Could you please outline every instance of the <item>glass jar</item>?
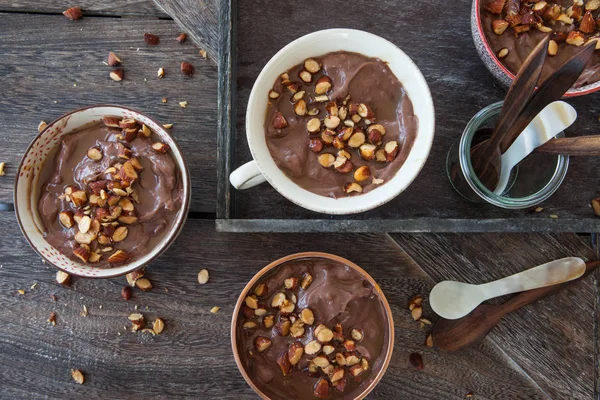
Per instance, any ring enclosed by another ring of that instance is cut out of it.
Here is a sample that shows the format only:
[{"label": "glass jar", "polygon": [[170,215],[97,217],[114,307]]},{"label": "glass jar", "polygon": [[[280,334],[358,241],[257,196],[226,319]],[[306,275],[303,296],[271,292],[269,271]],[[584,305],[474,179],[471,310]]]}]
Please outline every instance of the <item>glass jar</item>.
[{"label": "glass jar", "polygon": [[[566,175],[569,163],[569,157],[564,155],[556,155],[532,153],[513,168],[507,187],[502,194],[496,194],[488,188],[478,179],[471,162],[470,151],[473,146],[473,142],[482,141],[482,137],[476,133],[480,128],[493,128],[501,110],[503,102],[499,102],[490,105],[481,110],[469,121],[460,139],[453,144],[448,153],[446,163],[447,175],[454,189],[466,199],[476,202],[486,202],[502,208],[511,209],[520,209],[532,207],[549,198],[559,187]],[[556,137],[564,137],[564,133],[562,132]]]}]

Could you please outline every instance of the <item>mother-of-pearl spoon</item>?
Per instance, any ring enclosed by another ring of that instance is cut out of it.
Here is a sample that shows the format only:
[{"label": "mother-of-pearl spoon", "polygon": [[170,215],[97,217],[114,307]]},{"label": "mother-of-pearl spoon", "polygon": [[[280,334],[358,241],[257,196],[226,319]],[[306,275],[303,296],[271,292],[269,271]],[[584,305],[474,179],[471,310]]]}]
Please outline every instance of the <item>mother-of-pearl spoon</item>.
[{"label": "mother-of-pearl spoon", "polygon": [[451,281],[444,281],[437,284],[432,290],[429,297],[430,304],[434,312],[446,319],[456,319],[464,317],[484,301],[496,297],[513,293],[526,291],[570,281],[583,275],[586,269],[586,264],[581,258],[573,257],[568,257],[544,264],[493,282],[477,285]]}]

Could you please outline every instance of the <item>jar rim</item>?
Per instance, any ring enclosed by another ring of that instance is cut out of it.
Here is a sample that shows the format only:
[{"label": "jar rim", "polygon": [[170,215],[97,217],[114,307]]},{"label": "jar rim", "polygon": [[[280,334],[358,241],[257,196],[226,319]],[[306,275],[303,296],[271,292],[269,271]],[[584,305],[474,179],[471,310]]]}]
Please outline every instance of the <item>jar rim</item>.
[{"label": "jar rim", "polygon": [[468,184],[475,193],[485,201],[499,207],[507,209],[521,209],[530,207],[539,204],[547,199],[559,188],[565,177],[568,169],[569,161],[569,155],[558,155],[555,171],[549,181],[537,192],[527,196],[518,198],[499,195],[495,193],[484,185],[479,179],[473,168],[471,161],[470,153],[473,137],[477,130],[486,122],[491,118],[499,114],[504,101],[500,101],[489,105],[480,110],[468,123],[464,130],[460,140],[458,152],[460,166],[464,177]]}]

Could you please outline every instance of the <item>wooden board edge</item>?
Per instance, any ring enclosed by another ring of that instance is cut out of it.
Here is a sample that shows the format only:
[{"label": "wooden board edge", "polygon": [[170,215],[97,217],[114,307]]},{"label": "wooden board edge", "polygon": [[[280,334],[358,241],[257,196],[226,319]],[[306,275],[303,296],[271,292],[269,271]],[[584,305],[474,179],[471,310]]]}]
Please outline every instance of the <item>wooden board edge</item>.
[{"label": "wooden board edge", "polygon": [[284,233],[299,232],[340,232],[371,233],[375,232],[398,233],[479,233],[493,232],[504,233],[514,232],[523,233],[538,232],[553,233],[564,232],[587,233],[600,232],[600,219],[565,219],[539,218],[487,219],[482,220],[466,219],[445,219],[427,218],[388,220],[351,220],[307,219],[302,220],[288,219],[231,219],[223,218],[217,215],[216,224],[216,230],[220,232],[280,232]]},{"label": "wooden board edge", "polygon": [[235,134],[236,107],[235,103],[236,93],[236,56],[235,47],[237,20],[237,2],[233,0],[223,0],[219,9],[220,30],[218,65],[218,114],[217,137],[217,197],[216,212],[217,218],[228,218],[232,215],[233,195],[229,182],[235,142]]}]

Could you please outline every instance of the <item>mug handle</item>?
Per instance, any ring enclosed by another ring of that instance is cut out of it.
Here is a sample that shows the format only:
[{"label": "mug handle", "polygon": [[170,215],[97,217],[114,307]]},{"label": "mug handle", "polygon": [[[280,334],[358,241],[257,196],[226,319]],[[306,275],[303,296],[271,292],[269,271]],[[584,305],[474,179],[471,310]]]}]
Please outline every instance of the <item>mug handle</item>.
[{"label": "mug handle", "polygon": [[231,184],[237,189],[242,190],[250,188],[262,183],[266,181],[266,179],[262,174],[258,167],[256,162],[253,160],[248,162],[235,170],[231,173],[229,179]]}]

